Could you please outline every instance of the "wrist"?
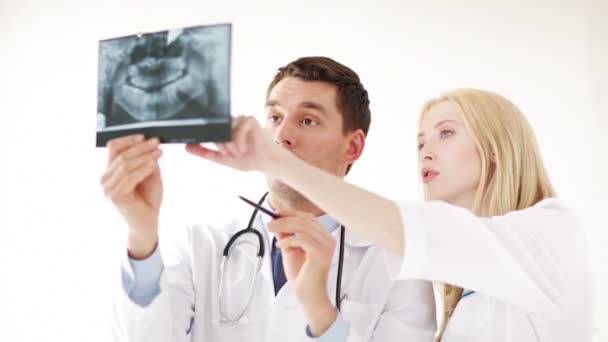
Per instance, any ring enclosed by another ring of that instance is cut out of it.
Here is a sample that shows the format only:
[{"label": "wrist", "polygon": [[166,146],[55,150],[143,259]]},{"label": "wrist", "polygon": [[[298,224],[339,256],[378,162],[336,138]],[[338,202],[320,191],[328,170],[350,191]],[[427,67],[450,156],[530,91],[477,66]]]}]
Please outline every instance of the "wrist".
[{"label": "wrist", "polygon": [[314,337],[318,337],[324,334],[335,321],[337,317],[337,311],[330,301],[326,298],[321,305],[310,305],[307,307],[305,309],[308,320],[308,324],[310,332]]},{"label": "wrist", "polygon": [[147,259],[154,251],[158,243],[158,236],[156,233],[148,235],[143,235],[135,233],[130,232],[127,241],[127,248],[129,257],[136,260]]}]

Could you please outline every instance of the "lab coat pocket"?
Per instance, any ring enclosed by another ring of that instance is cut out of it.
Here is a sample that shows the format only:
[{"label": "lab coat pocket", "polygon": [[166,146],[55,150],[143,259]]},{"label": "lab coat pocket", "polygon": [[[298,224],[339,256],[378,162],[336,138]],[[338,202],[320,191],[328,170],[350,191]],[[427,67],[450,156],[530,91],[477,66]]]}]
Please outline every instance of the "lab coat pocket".
[{"label": "lab coat pocket", "polygon": [[341,304],[341,314],[344,320],[349,323],[350,329],[355,331],[362,340],[368,340],[370,339],[376,325],[381,314],[382,306],[377,304],[368,304],[359,302],[345,298]]}]

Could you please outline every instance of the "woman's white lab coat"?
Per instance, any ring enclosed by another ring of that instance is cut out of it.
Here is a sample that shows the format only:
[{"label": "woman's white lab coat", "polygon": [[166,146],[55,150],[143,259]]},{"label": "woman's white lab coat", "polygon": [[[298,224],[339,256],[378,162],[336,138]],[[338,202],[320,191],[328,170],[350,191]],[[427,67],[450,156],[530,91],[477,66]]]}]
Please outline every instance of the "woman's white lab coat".
[{"label": "woman's white lab coat", "polygon": [[405,256],[401,259],[387,253],[388,261],[401,279],[413,278],[445,281],[476,292],[463,298],[457,306],[442,338],[442,342],[497,342],[501,341],[584,342],[591,341],[593,322],[593,287],[585,233],[580,221],[557,199],[545,199],[532,207],[493,218],[478,218],[467,211],[441,202],[419,203],[398,203],[405,227]]},{"label": "woman's white lab coat", "polygon": [[[251,304],[245,316],[245,323],[237,325],[219,325],[218,291],[221,257],[230,233],[246,227],[251,211],[243,211],[238,219],[219,230],[204,226],[192,226],[184,230],[184,236],[175,243],[168,243],[161,239],[160,248],[165,267],[161,275],[161,292],[147,307],[141,307],[131,301],[121,287],[117,289],[118,299],[114,302],[113,331],[116,340],[133,342],[204,341],[268,341],[287,342],[308,340],[305,331],[307,322],[288,281],[275,298],[271,271],[270,248],[266,246],[264,264],[258,277]],[[348,341],[393,341],[397,340],[421,342],[432,341],[436,327],[434,302],[432,286],[429,282],[418,280],[393,281],[389,271],[386,267],[384,253],[380,248],[360,240],[346,229],[346,238],[342,290],[343,299],[341,316],[350,324]],[[229,316],[234,316],[245,303],[248,287],[254,267],[256,248],[245,245],[231,253],[227,276],[226,296]],[[328,282],[328,295],[333,300],[335,293],[338,247],[336,249]],[[266,234],[258,214],[254,227]],[[332,235],[339,236],[339,228]],[[250,239],[255,239],[254,235],[246,234]]]}]

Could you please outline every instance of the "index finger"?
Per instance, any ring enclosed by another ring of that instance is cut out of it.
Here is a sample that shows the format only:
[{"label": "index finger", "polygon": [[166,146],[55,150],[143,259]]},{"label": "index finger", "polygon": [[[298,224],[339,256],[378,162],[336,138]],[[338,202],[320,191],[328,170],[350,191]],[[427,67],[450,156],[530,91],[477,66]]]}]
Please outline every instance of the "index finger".
[{"label": "index finger", "polygon": [[277,240],[282,240],[282,239],[293,235],[295,234],[286,233],[282,233],[280,232],[276,234],[277,238]]},{"label": "index finger", "polygon": [[106,145],[109,151],[108,162],[112,161],[116,156],[126,149],[137,143],[141,142],[145,138],[143,134],[136,134],[112,139]]},{"label": "index finger", "polygon": [[318,222],[314,221],[307,220],[300,217],[281,217],[271,221],[267,225],[267,229],[272,232],[276,234],[289,234],[287,235],[296,234],[311,234],[320,237],[319,235],[330,235]]}]

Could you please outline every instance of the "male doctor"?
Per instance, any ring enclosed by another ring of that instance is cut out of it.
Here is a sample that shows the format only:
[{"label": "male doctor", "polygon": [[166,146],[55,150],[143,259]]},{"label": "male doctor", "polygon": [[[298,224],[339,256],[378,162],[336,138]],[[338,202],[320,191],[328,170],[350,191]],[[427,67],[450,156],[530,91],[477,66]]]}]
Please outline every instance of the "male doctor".
[{"label": "male doctor", "polygon": [[[236,213],[225,226],[194,225],[183,230],[183,238],[169,242],[158,238],[158,220],[162,197],[162,183],[158,160],[161,155],[158,139],[134,135],[109,141],[109,160],[101,181],[105,194],[122,215],[128,226],[127,252],[122,267],[122,288],[114,305],[113,332],[116,341],[282,341],[304,341],[310,339],[338,341],[433,341],[436,325],[432,286],[429,282],[414,280],[392,280],[385,265],[381,249],[349,232],[345,236],[339,312],[335,300],[339,261],[340,225],[301,195],[278,180],[267,179],[268,194],[262,205],[286,217],[275,220],[260,212],[253,218],[252,227],[262,233],[265,249],[261,271],[255,273],[256,249],[238,248],[231,254],[222,290],[219,289],[222,252],[230,237],[237,231],[247,227],[253,207]],[[368,95],[355,72],[330,58],[305,56],[279,69],[267,91],[265,128],[277,143],[307,162],[343,178],[363,151],[370,120]],[[266,228],[272,221],[273,225],[297,225],[302,228],[303,246],[281,256],[281,249],[275,246],[276,239]],[[203,146],[191,145],[186,148],[192,154],[201,156],[207,152]],[[237,322],[225,322],[221,317],[237,317],[243,309],[245,314]],[[232,144],[220,144],[220,152],[231,150]],[[249,293],[252,276],[256,279],[251,298]]]}]

